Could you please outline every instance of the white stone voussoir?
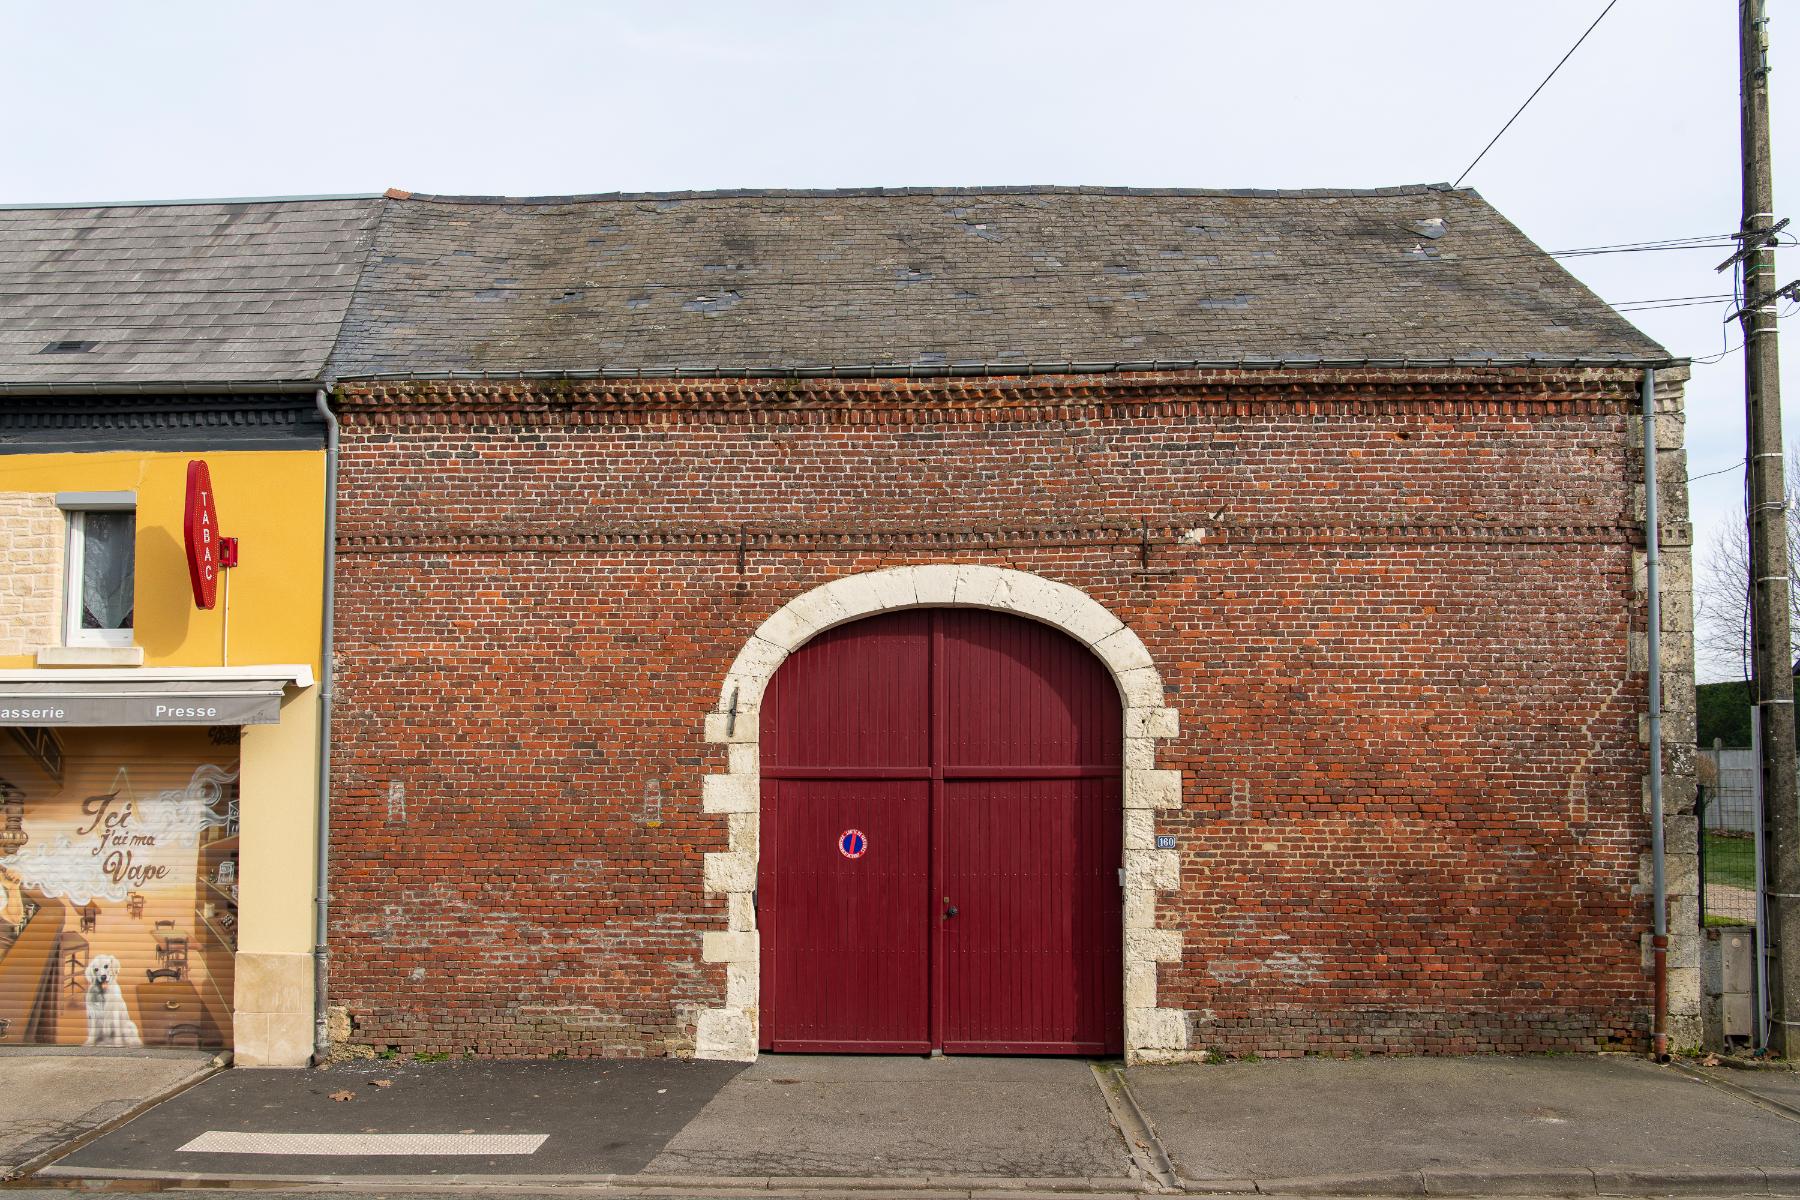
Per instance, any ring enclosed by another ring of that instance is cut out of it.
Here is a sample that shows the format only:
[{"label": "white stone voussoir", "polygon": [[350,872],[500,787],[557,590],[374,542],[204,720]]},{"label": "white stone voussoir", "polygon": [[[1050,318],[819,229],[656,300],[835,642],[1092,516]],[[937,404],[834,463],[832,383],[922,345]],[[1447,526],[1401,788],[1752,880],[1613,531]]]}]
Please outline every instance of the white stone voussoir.
[{"label": "white stone voussoir", "polygon": [[1093,644],[1093,650],[1109,667],[1117,679],[1137,669],[1152,668],[1153,663],[1146,649],[1136,633],[1126,627],[1122,626]]},{"label": "white stone voussoir", "polygon": [[[753,690],[759,699],[761,689],[790,652],[792,648],[752,636],[740,651],[727,674],[727,679],[738,686],[740,704],[748,698],[744,693]],[[729,704],[731,688],[727,687],[722,698]]]},{"label": "white stone voussoir", "polygon": [[1150,664],[1137,668],[1115,669],[1115,681],[1119,689],[1123,705],[1127,708],[1162,708],[1164,700],[1160,675]]},{"label": "white stone voussoir", "polygon": [[910,569],[917,602],[921,606],[947,606],[954,603],[959,568],[949,564],[931,564]]},{"label": "white stone voussoir", "polygon": [[916,607],[919,603],[910,568],[898,568],[874,573],[869,577],[884,610]]}]

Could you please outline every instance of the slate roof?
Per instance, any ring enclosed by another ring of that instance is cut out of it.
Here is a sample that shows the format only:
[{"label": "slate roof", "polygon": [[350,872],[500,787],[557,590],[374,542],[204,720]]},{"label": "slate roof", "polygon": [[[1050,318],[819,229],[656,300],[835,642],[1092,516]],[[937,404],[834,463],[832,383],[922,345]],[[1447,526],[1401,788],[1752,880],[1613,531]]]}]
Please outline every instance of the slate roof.
[{"label": "slate roof", "polygon": [[[120,388],[291,383],[385,375],[988,368],[1200,362],[1664,359],[1665,354],[1472,192],[1436,185],[1363,191],[1250,192],[1085,188],[891,189],[636,194],[528,199],[422,197],[262,200],[0,210],[0,390],[66,385]],[[46,352],[53,342],[93,343],[85,352]]]},{"label": "slate roof", "polygon": [[929,189],[632,194],[523,200],[413,196],[389,201],[329,371],[336,377],[412,374],[851,367],[1241,359],[1662,358],[1664,352],[1567,273],[1474,192],[1436,185],[1363,191],[1244,192],[1081,188]]},{"label": "slate roof", "polygon": [[[381,204],[378,198],[0,209],[0,385],[120,385],[306,382],[321,377],[352,293]],[[58,353],[44,351],[53,342],[92,342],[91,350]]]}]

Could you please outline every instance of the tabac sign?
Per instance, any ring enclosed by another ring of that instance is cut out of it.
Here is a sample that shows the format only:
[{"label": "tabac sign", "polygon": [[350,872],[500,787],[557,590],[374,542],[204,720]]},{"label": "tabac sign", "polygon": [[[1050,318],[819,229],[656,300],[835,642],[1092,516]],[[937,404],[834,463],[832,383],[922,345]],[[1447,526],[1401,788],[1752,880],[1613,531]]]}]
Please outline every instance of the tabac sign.
[{"label": "tabac sign", "polygon": [[204,460],[191,460],[187,467],[185,508],[183,526],[185,547],[194,601],[199,609],[210,610],[216,605],[220,569],[236,566],[237,558],[236,538],[223,538],[219,535],[218,519],[209,469]]}]

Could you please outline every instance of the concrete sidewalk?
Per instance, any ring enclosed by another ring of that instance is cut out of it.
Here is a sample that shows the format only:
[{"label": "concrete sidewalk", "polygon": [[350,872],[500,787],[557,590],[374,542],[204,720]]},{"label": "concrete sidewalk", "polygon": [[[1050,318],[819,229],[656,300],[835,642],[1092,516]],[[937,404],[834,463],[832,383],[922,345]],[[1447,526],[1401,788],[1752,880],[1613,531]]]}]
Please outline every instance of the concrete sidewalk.
[{"label": "concrete sidewalk", "polygon": [[[1024,1191],[1452,1195],[1800,1194],[1800,1114],[1682,1071],[1621,1057],[1314,1060],[1139,1068],[1115,1073],[1078,1060],[767,1056],[750,1066],[665,1060],[346,1065],[315,1072],[231,1071],[190,1090],[42,1171],[45,1182],[121,1180],[334,1184],[367,1187],[579,1187],[623,1195],[663,1188],[726,1194],[829,1191],[971,1195]],[[1796,1080],[1771,1073],[1764,1085],[1773,1095]]]},{"label": "concrete sidewalk", "polygon": [[1680,1186],[1760,1187],[1770,1171],[1800,1187],[1800,1123],[1720,1091],[1685,1073],[1634,1058],[1572,1056],[1305,1060],[1131,1069],[1126,1077],[1182,1179],[1195,1187],[1214,1181],[1254,1180],[1262,1190],[1316,1191],[1322,1188],[1402,1194],[1536,1187],[1544,1194],[1657,1190]]},{"label": "concrete sidewalk", "polygon": [[650,1163],[645,1172],[664,1176],[1018,1179],[1105,1181],[1120,1187],[1134,1186],[1131,1156],[1110,1118],[1108,1106],[1085,1060],[1027,1058],[866,1058],[766,1056],[732,1080]]},{"label": "concrete sidewalk", "polygon": [[7,1179],[112,1122],[215,1070],[214,1052],[166,1050],[73,1050],[50,1047],[8,1047],[0,1050],[0,1180]]}]

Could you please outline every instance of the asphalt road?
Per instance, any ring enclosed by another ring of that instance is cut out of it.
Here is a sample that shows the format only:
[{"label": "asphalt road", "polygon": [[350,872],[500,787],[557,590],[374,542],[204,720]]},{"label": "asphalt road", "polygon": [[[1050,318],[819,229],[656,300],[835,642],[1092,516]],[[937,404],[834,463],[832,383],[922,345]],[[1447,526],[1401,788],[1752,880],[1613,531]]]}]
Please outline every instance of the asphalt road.
[{"label": "asphalt road", "polygon": [[[417,1064],[405,1061],[352,1063],[317,1071],[237,1069],[219,1074],[56,1162],[55,1170],[146,1170],[180,1173],[402,1175],[455,1174],[627,1174],[639,1172],[669,1139],[689,1123],[742,1067],[736,1064],[655,1059]],[[538,1136],[541,1147],[526,1156],[491,1157],[465,1154],[444,1158],[404,1155],[304,1157],[250,1153],[199,1153],[180,1148],[208,1131],[239,1135],[302,1133],[323,1135],[390,1134]]]}]

